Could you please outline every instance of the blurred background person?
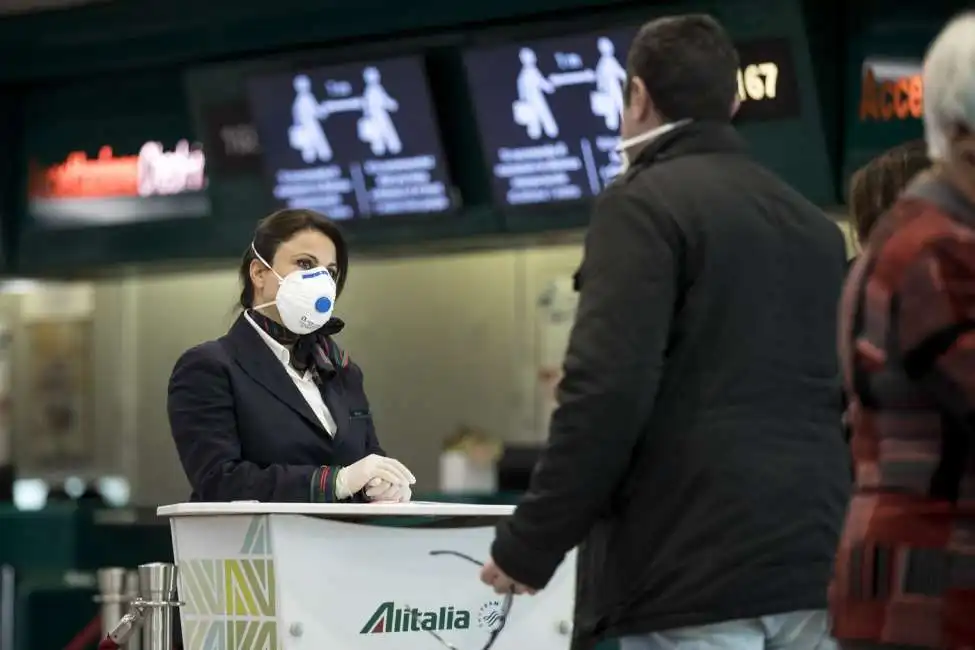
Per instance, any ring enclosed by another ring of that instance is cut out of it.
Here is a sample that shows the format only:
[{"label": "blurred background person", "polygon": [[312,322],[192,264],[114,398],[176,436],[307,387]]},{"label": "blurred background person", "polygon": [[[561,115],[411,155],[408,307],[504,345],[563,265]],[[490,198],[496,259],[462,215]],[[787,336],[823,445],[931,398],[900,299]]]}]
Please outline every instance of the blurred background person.
[{"label": "blurred background person", "polygon": [[848,196],[849,214],[859,248],[865,246],[875,225],[880,218],[891,206],[911,180],[918,174],[931,166],[931,161],[927,154],[927,143],[922,139],[918,139],[890,149],[876,157],[852,174]]},{"label": "blurred background person", "polygon": [[840,353],[851,406],[852,446],[857,482],[840,547],[831,599],[836,635],[848,650],[912,647],[958,650],[975,646],[975,545],[975,324],[975,92],[975,14],[967,13],[949,23],[928,50],[923,71],[925,135],[934,169],[914,180],[893,207],[874,228],[863,254],[853,267],[842,299]]},{"label": "blurred background person", "polygon": [[[922,138],[890,149],[873,159],[853,174],[848,195],[849,216],[854,233],[856,249],[861,250],[867,244],[870,234],[882,215],[886,213],[914,177],[932,165],[927,153],[927,144]],[[848,439],[850,435],[849,419],[844,407],[844,419]]]}]

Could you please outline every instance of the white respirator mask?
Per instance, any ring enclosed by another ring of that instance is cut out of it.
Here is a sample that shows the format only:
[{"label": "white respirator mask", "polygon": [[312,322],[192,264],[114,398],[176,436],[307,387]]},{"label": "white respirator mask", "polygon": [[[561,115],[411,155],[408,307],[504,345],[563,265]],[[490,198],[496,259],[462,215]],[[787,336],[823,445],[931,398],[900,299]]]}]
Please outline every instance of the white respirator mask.
[{"label": "white respirator mask", "polygon": [[257,259],[267,267],[279,279],[279,286],[275,299],[271,302],[253,306],[257,310],[271,306],[276,306],[284,326],[290,331],[299,335],[312,333],[324,326],[331,319],[337,292],[337,285],[329,270],[321,266],[306,270],[296,269],[282,278],[258,252],[252,242],[251,247]]}]

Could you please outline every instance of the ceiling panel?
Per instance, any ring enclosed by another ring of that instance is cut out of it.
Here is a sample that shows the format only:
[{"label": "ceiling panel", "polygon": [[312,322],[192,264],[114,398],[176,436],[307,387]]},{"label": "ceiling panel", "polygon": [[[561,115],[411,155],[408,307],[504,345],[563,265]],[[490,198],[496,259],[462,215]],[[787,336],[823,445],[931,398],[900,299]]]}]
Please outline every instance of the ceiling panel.
[{"label": "ceiling panel", "polygon": [[0,16],[4,15],[17,14],[34,13],[43,11],[68,8],[91,4],[106,2],[110,0],[0,0]]}]

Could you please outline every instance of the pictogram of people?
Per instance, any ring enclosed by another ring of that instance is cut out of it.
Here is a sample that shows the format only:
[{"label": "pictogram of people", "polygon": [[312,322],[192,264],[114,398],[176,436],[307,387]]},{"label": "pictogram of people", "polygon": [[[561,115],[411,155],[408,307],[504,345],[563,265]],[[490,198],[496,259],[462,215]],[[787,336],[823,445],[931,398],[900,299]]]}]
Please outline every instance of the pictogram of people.
[{"label": "pictogram of people", "polygon": [[607,37],[599,37],[596,42],[599,58],[593,68],[583,68],[581,55],[563,51],[563,61],[568,60],[566,68],[558,70],[547,76],[539,69],[537,53],[532,49],[525,47],[519,51],[521,69],[516,80],[517,98],[512,105],[514,122],[525,128],[528,136],[535,141],[541,137],[556,138],[559,134],[559,127],[549,105],[549,96],[559,88],[584,85],[595,86],[589,94],[590,111],[594,116],[603,120],[608,131],[618,131],[624,106],[623,88],[627,78],[626,70],[617,58],[613,41]]},{"label": "pictogram of people", "polygon": [[369,145],[374,155],[397,154],[402,151],[402,144],[397,130],[390,116],[390,112],[396,112],[399,108],[398,102],[389,95],[381,83],[381,74],[376,67],[368,67],[363,72],[363,80],[365,84],[362,100],[363,117],[358,122],[358,138]]},{"label": "pictogram of people", "polygon": [[319,102],[312,89],[312,82],[308,75],[301,74],[294,77],[293,84],[295,96],[292,106],[292,124],[289,130],[289,145],[298,151],[306,164],[327,163],[332,160],[334,153],[326,135],[323,123],[330,115],[345,112],[362,112],[362,117],[357,120],[357,136],[360,141],[368,145],[375,156],[398,155],[404,147],[390,114],[399,110],[399,104],[386,90],[381,82],[381,74],[378,68],[371,66],[364,69],[362,75],[364,86],[362,96],[340,96]]},{"label": "pictogram of people", "polygon": [[624,106],[623,87],[627,77],[626,72],[615,56],[615,46],[609,38],[601,37],[596,41],[600,56],[595,68],[595,76],[596,90],[590,94],[591,109],[594,115],[604,118],[607,129],[614,131],[619,129],[621,116]]},{"label": "pictogram of people", "polygon": [[531,48],[523,48],[518,52],[522,67],[517,78],[517,99],[512,106],[514,121],[525,128],[530,139],[539,139],[543,134],[549,138],[556,138],[559,133],[559,127],[550,109],[546,95],[554,93],[555,87],[542,73],[537,66],[537,54]]},{"label": "pictogram of people", "polygon": [[293,86],[296,94],[292,107],[292,125],[289,129],[289,143],[292,148],[299,151],[305,163],[310,164],[317,162],[330,162],[333,156],[333,152],[322,125],[322,121],[327,115],[327,111],[323,111],[321,106],[312,91],[310,78],[306,75],[296,75],[293,81]]}]

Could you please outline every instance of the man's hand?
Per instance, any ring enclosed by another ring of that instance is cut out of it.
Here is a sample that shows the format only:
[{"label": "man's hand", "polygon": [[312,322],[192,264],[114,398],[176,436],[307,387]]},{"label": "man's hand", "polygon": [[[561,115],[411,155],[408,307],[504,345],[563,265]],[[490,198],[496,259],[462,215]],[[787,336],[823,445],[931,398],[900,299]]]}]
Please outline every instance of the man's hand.
[{"label": "man's hand", "polygon": [[501,594],[505,594],[509,593],[533,595],[538,591],[513,580],[502,571],[491,558],[486,562],[481,571],[480,576],[482,582],[493,587],[496,593]]}]

